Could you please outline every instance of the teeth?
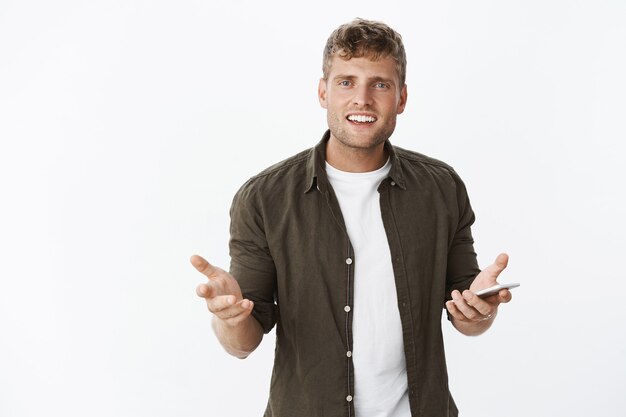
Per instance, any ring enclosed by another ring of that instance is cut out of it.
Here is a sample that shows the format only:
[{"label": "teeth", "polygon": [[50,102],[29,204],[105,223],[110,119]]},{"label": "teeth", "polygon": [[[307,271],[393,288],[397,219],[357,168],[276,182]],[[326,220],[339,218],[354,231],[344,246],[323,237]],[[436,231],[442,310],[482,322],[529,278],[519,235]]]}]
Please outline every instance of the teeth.
[{"label": "teeth", "polygon": [[376,121],[374,117],[362,115],[350,115],[349,117],[348,115],[348,120],[356,122],[364,123],[368,122],[369,123]]}]

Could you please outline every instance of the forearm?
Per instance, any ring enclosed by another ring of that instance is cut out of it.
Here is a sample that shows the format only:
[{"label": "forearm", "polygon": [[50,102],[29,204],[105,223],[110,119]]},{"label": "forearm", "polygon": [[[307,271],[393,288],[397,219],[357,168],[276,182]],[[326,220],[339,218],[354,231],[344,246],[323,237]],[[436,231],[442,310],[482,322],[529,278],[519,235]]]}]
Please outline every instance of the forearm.
[{"label": "forearm", "polygon": [[244,359],[257,348],[263,338],[263,329],[257,320],[250,314],[246,319],[234,326],[229,325],[216,316],[213,317],[212,326],[215,333],[220,343],[228,353],[240,359]]},{"label": "forearm", "polygon": [[453,326],[461,333],[467,336],[476,336],[480,335],[488,330],[491,326],[497,314],[497,312],[487,319],[478,321],[465,321],[459,320],[453,317],[452,322]]}]

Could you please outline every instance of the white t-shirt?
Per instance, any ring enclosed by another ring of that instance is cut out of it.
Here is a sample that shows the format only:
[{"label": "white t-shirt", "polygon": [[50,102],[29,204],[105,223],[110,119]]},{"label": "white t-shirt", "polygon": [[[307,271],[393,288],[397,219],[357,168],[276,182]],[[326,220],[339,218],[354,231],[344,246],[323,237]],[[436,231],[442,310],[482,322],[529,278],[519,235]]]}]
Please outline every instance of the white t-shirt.
[{"label": "white t-shirt", "polygon": [[353,344],[352,355],[355,379],[355,392],[353,396],[356,417],[410,417],[407,376],[400,316],[397,301],[397,296],[389,246],[381,217],[380,198],[377,190],[382,180],[388,176],[391,166],[389,159],[383,167],[375,171],[363,173],[351,173],[338,170],[326,162],[326,171],[339,203],[350,240],[354,250],[354,269]]}]

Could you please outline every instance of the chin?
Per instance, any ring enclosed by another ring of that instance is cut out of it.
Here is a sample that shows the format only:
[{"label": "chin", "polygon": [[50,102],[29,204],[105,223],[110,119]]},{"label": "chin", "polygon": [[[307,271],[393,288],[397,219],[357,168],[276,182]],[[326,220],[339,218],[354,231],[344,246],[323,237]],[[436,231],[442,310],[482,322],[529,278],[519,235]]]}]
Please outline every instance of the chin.
[{"label": "chin", "polygon": [[365,150],[374,149],[378,147],[387,140],[384,138],[367,138],[357,137],[351,136],[353,137],[337,137],[337,140],[346,146],[351,148]]},{"label": "chin", "polygon": [[344,137],[348,140],[353,147],[357,148],[366,149],[370,149],[375,148],[385,143],[390,136],[393,130],[389,131],[384,131],[372,132],[365,134],[349,134]]}]

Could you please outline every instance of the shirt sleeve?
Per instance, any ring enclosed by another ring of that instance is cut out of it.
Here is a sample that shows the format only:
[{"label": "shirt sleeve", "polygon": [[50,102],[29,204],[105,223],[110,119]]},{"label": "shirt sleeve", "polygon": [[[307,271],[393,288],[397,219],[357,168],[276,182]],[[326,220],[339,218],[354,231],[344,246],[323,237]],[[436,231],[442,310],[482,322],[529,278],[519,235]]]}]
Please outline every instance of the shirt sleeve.
[{"label": "shirt sleeve", "polygon": [[446,300],[452,299],[451,292],[456,289],[462,292],[469,288],[474,279],[480,272],[477,261],[477,256],[473,246],[474,242],[471,231],[471,226],[474,222],[475,216],[470,204],[465,185],[455,172],[453,175],[456,185],[456,189],[458,210],[458,223],[449,247],[447,262],[446,285]]},{"label": "shirt sleeve", "polygon": [[265,333],[269,332],[276,323],[278,315],[278,308],[275,302],[276,272],[274,262],[271,256],[266,237],[261,207],[257,193],[249,180],[238,192],[234,197],[230,212],[231,219],[229,248],[231,257],[230,272],[239,283],[244,298],[250,299],[254,304],[252,315],[261,325]]}]

